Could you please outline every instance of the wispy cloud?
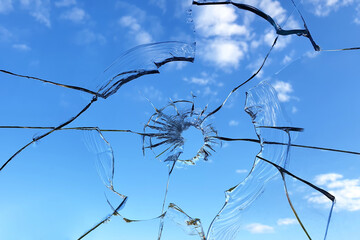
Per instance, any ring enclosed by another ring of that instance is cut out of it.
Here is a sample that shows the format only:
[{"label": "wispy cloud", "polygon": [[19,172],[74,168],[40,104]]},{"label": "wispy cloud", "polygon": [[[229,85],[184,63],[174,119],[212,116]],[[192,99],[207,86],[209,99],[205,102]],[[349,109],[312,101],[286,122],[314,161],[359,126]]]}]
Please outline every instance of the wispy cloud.
[{"label": "wispy cloud", "polygon": [[127,38],[134,42],[137,44],[144,44],[156,41],[156,37],[163,35],[163,27],[162,22],[159,18],[159,16],[153,15],[149,11],[145,11],[137,6],[131,3],[122,1],[116,1],[116,8],[124,14],[119,18],[117,22],[119,26],[126,30]]},{"label": "wispy cloud", "polygon": [[166,7],[166,0],[150,0],[150,3],[155,5],[160,8],[163,12],[166,12],[167,8]]},{"label": "wispy cloud", "polygon": [[202,86],[206,86],[211,85],[219,87],[223,86],[223,83],[218,81],[217,80],[217,74],[209,74],[205,71],[200,73],[200,76],[188,77],[184,77],[183,80],[188,83],[197,85]]},{"label": "wispy cloud", "polygon": [[0,13],[7,13],[13,10],[12,0],[0,0]]},{"label": "wispy cloud", "polygon": [[[336,197],[336,202],[334,210],[338,211],[349,211],[351,212],[356,211],[360,211],[360,178],[354,179],[345,179],[342,174],[334,173],[328,173],[326,174],[322,174],[315,177],[315,184],[322,186],[333,195]],[[329,200],[321,194],[316,193],[306,197],[309,202],[314,203],[321,205],[325,205],[329,204]]]},{"label": "wispy cloud", "polygon": [[139,44],[143,44],[152,42],[152,37],[150,34],[150,33],[143,29],[143,28],[139,23],[137,19],[133,16],[128,15],[120,18],[118,22],[120,25],[129,29],[131,34],[134,36],[135,41]]},{"label": "wispy cloud", "polygon": [[310,58],[314,58],[320,55],[320,53],[315,51],[309,51],[305,52],[303,56]]},{"label": "wispy cloud", "polygon": [[77,4],[76,3],[76,0],[59,0],[61,1],[57,1],[54,3],[56,7],[67,7],[73,5]]},{"label": "wispy cloud", "polygon": [[217,94],[219,93],[208,86],[206,86],[202,92],[203,94],[203,96],[209,96],[207,95],[214,96],[219,95]]},{"label": "wispy cloud", "polygon": [[62,19],[65,19],[71,21],[75,23],[79,23],[83,22],[83,21],[87,16],[87,15],[84,9],[76,7],[73,7],[73,8],[64,12],[61,16]]},{"label": "wispy cloud", "polygon": [[238,169],[235,171],[238,175],[239,174],[247,173],[249,171],[245,169]]},{"label": "wispy cloud", "polygon": [[161,101],[165,98],[163,98],[163,93],[158,89],[153,86],[148,86],[150,87],[144,87],[141,93],[142,93],[142,95],[151,101]]},{"label": "wispy cloud", "polygon": [[103,44],[107,43],[105,38],[102,34],[96,33],[91,30],[87,29],[81,30],[83,31],[78,32],[75,39],[76,43],[80,45],[96,43]]},{"label": "wispy cloud", "polygon": [[[267,30],[266,30],[264,35],[263,38],[264,43],[268,45],[269,47],[272,46],[273,43],[277,35],[274,29],[269,29]],[[274,49],[284,49],[291,41],[292,36],[282,36],[280,37],[279,37],[277,42],[275,46],[274,45]]]},{"label": "wispy cloud", "polygon": [[259,8],[263,10],[265,12],[271,15],[271,17],[275,19],[279,24],[283,22],[286,18],[286,10],[282,7],[280,2],[276,0],[262,0],[260,1],[259,2]]},{"label": "wispy cloud", "polygon": [[184,81],[195,84],[200,85],[208,85],[210,81],[210,79],[205,78],[201,78],[195,77],[189,78],[185,77],[184,80]]},{"label": "wispy cloud", "polygon": [[352,0],[306,0],[305,2],[311,5],[312,5],[312,12],[317,16],[323,17],[327,16],[332,12],[336,12],[339,8],[344,7],[352,4],[356,1]]},{"label": "wispy cloud", "polygon": [[258,234],[273,233],[275,232],[273,227],[266,225],[258,223],[253,223],[245,226],[245,229],[251,233],[254,234]]},{"label": "wispy cloud", "polygon": [[235,120],[230,120],[229,122],[229,126],[238,126],[239,124],[239,122]]},{"label": "wispy cloud", "polygon": [[290,93],[294,92],[293,91],[292,85],[290,83],[282,81],[276,81],[273,85],[274,88],[277,92],[278,98],[280,102],[286,102],[290,101],[291,98]]},{"label": "wispy cloud", "polygon": [[13,35],[7,28],[0,26],[0,41],[9,41],[13,36]]},{"label": "wispy cloud", "polygon": [[281,226],[284,225],[291,225],[296,224],[299,222],[294,218],[281,218],[283,219],[278,219],[277,221],[277,225]]},{"label": "wispy cloud", "polygon": [[28,51],[32,49],[27,45],[25,44],[13,44],[12,47],[20,51]]},{"label": "wispy cloud", "polygon": [[360,3],[356,8],[356,17],[354,19],[354,23],[358,24],[359,26],[360,24]]},{"label": "wispy cloud", "polygon": [[343,178],[342,175],[335,173],[330,173],[326,174],[318,175],[315,177],[315,183],[319,185],[325,185],[329,183],[334,182],[342,178]]},{"label": "wispy cloud", "polygon": [[285,56],[282,61],[283,64],[285,65],[292,61],[292,57],[289,55],[285,55]]},{"label": "wispy cloud", "polygon": [[50,14],[50,0],[20,0],[20,2],[21,6],[29,11],[31,16],[32,16],[38,21],[41,23],[46,25],[47,27],[51,27]]}]

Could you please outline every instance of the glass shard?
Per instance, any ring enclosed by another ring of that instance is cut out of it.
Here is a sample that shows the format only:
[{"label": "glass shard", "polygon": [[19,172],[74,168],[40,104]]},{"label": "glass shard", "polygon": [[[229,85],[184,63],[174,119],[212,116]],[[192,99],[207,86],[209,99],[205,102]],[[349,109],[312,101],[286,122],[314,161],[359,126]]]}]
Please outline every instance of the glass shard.
[{"label": "glass shard", "polygon": [[[245,110],[251,117],[258,137],[261,145],[261,150],[258,155],[270,159],[275,163],[284,166],[287,164],[290,144],[290,137],[289,132],[280,128],[288,126],[277,98],[275,90],[266,82],[262,82],[256,87],[248,91],[247,96]],[[215,218],[209,230],[208,239],[231,239],[235,238],[241,226],[239,224],[241,217],[243,211],[248,207],[260,196],[268,182],[272,180],[278,173],[276,169],[263,162],[257,157],[250,172],[244,181],[226,191],[226,198],[224,206]],[[277,147],[270,147],[263,143],[268,139],[275,139],[280,142],[285,144]]]},{"label": "glass shard", "polygon": [[[360,17],[356,1],[318,3],[308,2],[265,0],[223,1],[219,0],[169,1],[120,1],[89,4],[66,0],[49,4],[43,1],[25,1],[15,4],[10,0],[0,4],[0,47],[2,54],[0,71],[4,91],[0,97],[1,131],[0,190],[3,196],[0,200],[0,239],[16,239],[194,239],[209,240],[262,239],[293,240],[312,239],[355,239],[359,234],[360,188],[358,138],[360,117],[356,108],[359,87],[356,81],[360,32],[357,31]],[[122,52],[121,56],[107,68],[108,63]],[[85,133],[85,147],[81,142]],[[241,110],[245,101],[245,112]]]},{"label": "glass shard", "polygon": [[[196,218],[193,218],[189,216],[180,208],[176,205],[172,203],[170,203],[167,210],[165,220],[166,221],[165,226],[166,228],[166,223],[170,224],[169,223],[169,221],[171,221],[180,227],[186,234],[192,236],[188,239],[196,239],[204,240],[206,239],[200,219]],[[174,236],[173,233],[169,236],[167,236],[163,235],[163,239],[168,239],[169,237]],[[185,236],[181,238],[187,239]]]}]

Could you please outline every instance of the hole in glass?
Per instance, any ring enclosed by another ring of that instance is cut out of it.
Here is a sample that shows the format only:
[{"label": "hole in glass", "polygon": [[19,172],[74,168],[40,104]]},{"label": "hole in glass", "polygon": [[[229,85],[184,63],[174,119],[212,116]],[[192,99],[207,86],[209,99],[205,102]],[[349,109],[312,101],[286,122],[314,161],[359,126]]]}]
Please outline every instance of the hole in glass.
[{"label": "hole in glass", "polygon": [[204,137],[200,129],[196,128],[192,126],[187,129],[188,130],[183,131],[182,136],[184,140],[183,152],[180,157],[182,160],[191,159],[195,157],[204,144]]}]

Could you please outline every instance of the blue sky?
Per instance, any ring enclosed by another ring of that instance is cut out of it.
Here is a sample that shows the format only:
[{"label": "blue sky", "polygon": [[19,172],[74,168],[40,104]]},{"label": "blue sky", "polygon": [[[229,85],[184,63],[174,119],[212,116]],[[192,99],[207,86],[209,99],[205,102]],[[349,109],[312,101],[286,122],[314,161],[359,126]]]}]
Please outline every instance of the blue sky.
[{"label": "blue sky", "polygon": [[[171,100],[195,98],[195,107],[202,110],[208,104],[208,112],[219,106],[233,88],[253,74],[260,66],[276,35],[271,25],[254,14],[227,6],[193,7],[191,18],[187,10],[190,2],[177,0],[124,1],[30,0],[0,0],[0,69],[62,83],[94,88],[103,71],[125,51],[138,45],[163,41],[175,41],[196,42],[195,63],[170,63],[160,68],[160,74],[142,77],[125,85],[107,99],[101,99],[69,126],[96,126],[102,129],[129,129],[141,132],[154,110],[150,102],[157,108],[164,106]],[[357,151],[359,147],[358,74],[359,51],[351,51],[315,53],[308,38],[295,36],[280,36],[264,67],[257,77],[234,93],[221,110],[208,119],[221,136],[236,138],[257,138],[250,117],[244,111],[246,92],[264,80],[269,82],[275,89],[282,108],[280,112],[291,125],[306,129],[291,139],[297,144],[312,145]],[[112,211],[103,193],[115,204],[120,200],[106,189],[97,174],[95,166],[96,156],[88,152],[82,131],[58,131],[32,145],[13,160],[0,174],[1,197],[0,202],[0,239],[76,239]],[[256,143],[238,142],[222,142],[207,162],[198,162],[196,166],[176,167],[171,177],[167,202],[175,203],[193,218],[200,218],[205,230],[224,203],[224,191],[241,182],[247,176],[261,147]],[[315,150],[291,148],[289,171],[332,193],[337,199],[327,239],[356,239],[359,233],[360,189],[359,156]],[[121,213],[124,217],[135,219],[152,219],[160,214],[167,178],[168,167],[149,150],[143,157],[141,137],[133,134],[105,132],[104,136],[113,148],[115,157],[115,188],[130,198]],[[1,74],[3,84],[0,125],[41,126],[57,126],[79,112],[93,97],[84,93],[34,81]],[[305,19],[314,39],[323,50],[360,46],[360,2],[356,0],[304,0],[296,2]],[[239,239],[306,239],[288,204],[281,179],[275,178],[268,184],[264,193],[241,217]],[[328,204],[319,195],[297,182],[289,179],[288,188],[294,204],[315,239],[321,239],[328,212]],[[87,239],[156,239],[159,219],[127,224],[119,217],[115,218],[89,235]],[[284,29],[303,28],[301,18],[290,1],[249,0],[244,2],[253,5],[272,16]],[[33,138],[46,131],[1,129],[1,164]],[[165,222],[164,239],[186,239],[186,233],[170,221]],[[136,65],[139,58],[128,64]]]}]

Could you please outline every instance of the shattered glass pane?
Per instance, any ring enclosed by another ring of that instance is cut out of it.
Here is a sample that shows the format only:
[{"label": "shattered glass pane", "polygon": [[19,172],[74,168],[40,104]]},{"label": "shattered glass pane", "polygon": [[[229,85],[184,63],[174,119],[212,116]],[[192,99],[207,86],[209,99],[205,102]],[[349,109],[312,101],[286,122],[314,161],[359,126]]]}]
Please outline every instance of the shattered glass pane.
[{"label": "shattered glass pane", "polygon": [[[206,239],[204,231],[200,219],[196,218],[195,219],[189,216],[180,208],[177,205],[170,203],[167,211],[165,220],[166,222],[165,229],[169,229],[163,233],[162,236],[165,239],[171,239],[175,236],[177,237],[181,236],[182,239],[202,239],[202,240]],[[184,233],[179,232],[178,234],[174,232],[181,229]],[[169,228],[172,226],[169,224],[174,224],[173,229]],[[167,236],[165,232],[170,232]]]},{"label": "shattered glass pane", "polygon": [[0,239],[200,239],[204,240],[237,239],[356,239],[359,234],[360,188],[358,138],[360,116],[356,108],[358,89],[356,64],[359,60],[359,3],[355,1],[332,2],[310,1],[204,1],[122,1],[90,4],[80,1],[59,0],[55,1],[0,1],[0,48],[4,57],[0,59],[0,75],[3,85],[0,127],[2,136],[0,156],[0,190],[3,196],[0,200]]}]

